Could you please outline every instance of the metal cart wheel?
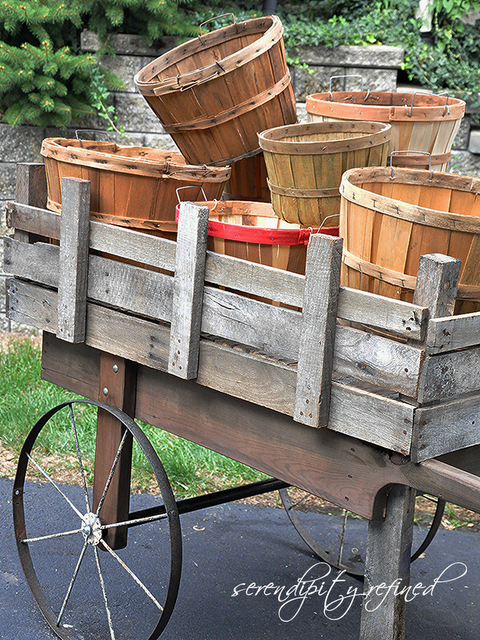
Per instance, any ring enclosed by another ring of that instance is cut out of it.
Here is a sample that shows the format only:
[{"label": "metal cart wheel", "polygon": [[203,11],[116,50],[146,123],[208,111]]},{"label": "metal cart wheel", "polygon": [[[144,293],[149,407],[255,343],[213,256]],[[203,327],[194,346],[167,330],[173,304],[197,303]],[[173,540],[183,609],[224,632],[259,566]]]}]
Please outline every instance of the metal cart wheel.
[{"label": "metal cart wheel", "polygon": [[[13,491],[13,514],[16,542],[26,580],[45,619],[57,636],[65,640],[117,640],[138,638],[155,640],[163,630],[173,610],[179,587],[182,556],[180,523],[177,506],[163,466],[149,441],[135,422],[123,412],[107,404],[85,400],[76,400],[63,403],[51,409],[36,423],[27,438],[20,455]],[[130,494],[130,508],[141,507],[121,523],[106,525],[99,516],[102,505],[113,483],[112,479],[121,454],[131,443],[133,455],[139,458],[155,479],[154,495]],[[114,416],[124,427],[123,436],[105,486],[100,487],[101,496],[95,509],[93,503],[91,452],[95,447],[96,408],[100,408]],[[59,483],[52,478],[51,469],[57,461],[48,456],[50,438],[70,439],[73,453],[66,454],[61,468],[68,467],[69,482],[74,478],[74,484]],[[128,531],[128,542],[122,550],[113,550],[104,539],[110,529],[121,526]]]},{"label": "metal cart wheel", "polygon": [[[291,522],[300,536],[313,553],[319,558],[336,568],[359,578],[363,578],[364,571],[367,522],[348,511],[324,501],[319,502],[318,498],[312,494],[294,487],[279,489],[280,497],[285,510]],[[411,561],[416,560],[426,549],[433,539],[440,525],[445,506],[445,500],[438,499],[433,517],[429,525],[426,536],[411,557]]]}]

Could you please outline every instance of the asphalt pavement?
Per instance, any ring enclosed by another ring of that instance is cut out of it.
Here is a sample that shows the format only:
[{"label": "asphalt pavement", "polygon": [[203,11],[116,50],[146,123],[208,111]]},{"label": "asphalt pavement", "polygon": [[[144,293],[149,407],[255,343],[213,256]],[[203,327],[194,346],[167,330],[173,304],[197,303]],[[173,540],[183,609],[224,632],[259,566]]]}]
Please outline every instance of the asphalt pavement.
[{"label": "asphalt pavement", "polygon": [[[356,640],[359,634],[362,583],[349,576],[341,576],[318,561],[305,546],[281,509],[235,503],[230,503],[181,516],[183,547],[182,577],[176,605],[170,620],[161,637],[165,640],[289,640],[301,638]],[[480,534],[467,531],[450,531],[440,530],[424,556],[412,564],[412,599],[407,606],[406,640],[436,640],[440,636],[453,640],[477,640],[480,626]],[[0,478],[0,638],[7,640],[52,640],[56,637],[47,626],[32,597],[21,568],[13,534],[11,497],[12,481]],[[141,527],[136,527],[132,544],[141,551],[142,564],[137,572],[155,574],[163,559]],[[145,614],[134,608],[130,614],[125,607],[126,638],[145,640],[148,635],[136,635]],[[41,553],[39,563],[52,586],[58,581],[58,566],[51,555]],[[94,581],[86,570],[74,588],[87,601]],[[33,503],[40,519],[48,508],[40,500]],[[156,500],[150,496],[139,496],[142,509]],[[52,515],[55,523],[63,521],[62,507]],[[76,488],[65,488],[67,495],[77,500]],[[86,606],[88,622],[96,613]],[[303,597],[309,584],[310,595]],[[63,501],[67,512],[71,508]]]}]

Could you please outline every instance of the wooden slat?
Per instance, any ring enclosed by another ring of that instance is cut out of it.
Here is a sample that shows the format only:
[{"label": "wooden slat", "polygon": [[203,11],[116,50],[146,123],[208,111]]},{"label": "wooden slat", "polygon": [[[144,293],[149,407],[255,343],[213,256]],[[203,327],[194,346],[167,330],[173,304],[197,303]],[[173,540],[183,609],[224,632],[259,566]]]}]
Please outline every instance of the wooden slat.
[{"label": "wooden slat", "polygon": [[[200,346],[198,384],[293,416],[295,402],[296,368],[256,355],[202,340]],[[329,426],[334,430],[349,434],[360,423],[364,425],[366,439],[386,448],[404,452],[410,429],[413,415],[413,406],[336,382],[332,382],[332,401]],[[141,363],[161,371],[167,371],[170,333],[167,327],[90,303],[87,307],[87,324],[86,345]],[[14,317],[22,321],[34,318],[39,329],[49,331],[56,312],[56,294],[49,290],[16,281],[17,308]]]},{"label": "wooden slat", "polygon": [[368,391],[342,384],[342,382],[332,382],[330,416],[328,425],[329,429],[372,443],[386,449],[409,455],[414,415],[414,407],[409,404],[385,397],[379,403],[379,397]]},{"label": "wooden slat", "polygon": [[427,356],[422,377],[423,381],[418,398],[420,403],[449,400],[456,397],[478,391],[480,387],[480,347],[472,347],[472,348],[454,352],[432,356]]},{"label": "wooden slat", "polygon": [[[336,331],[334,355],[334,367],[335,371],[411,396],[415,396],[422,357],[421,349],[346,327],[338,326]],[[95,265],[94,271],[104,275],[89,279],[89,295],[91,299],[99,297],[118,307],[132,299],[136,311],[147,317],[158,317],[162,309],[165,319],[171,316],[171,295],[160,282],[172,280],[166,276],[130,267],[125,271],[131,274],[141,273],[142,278],[118,278],[118,289],[123,292],[128,285],[132,294],[125,300],[112,292],[112,282],[117,280],[113,269],[120,264],[91,255],[91,264]],[[18,297],[11,293],[11,314],[15,314],[15,319],[24,318],[27,324],[52,331],[52,322],[56,322],[56,297],[47,290],[39,287],[36,296],[31,292],[37,289],[16,279],[11,284],[20,291],[21,303],[13,304]],[[234,341],[238,342],[241,334],[246,341],[255,334],[250,325],[245,324],[250,316],[246,313],[243,323],[240,313],[245,299],[241,299],[240,310],[233,304],[241,298],[233,294],[207,290],[207,297],[213,296],[222,313],[226,314],[227,300],[233,301],[229,304],[236,312],[236,318],[216,319],[212,310],[209,327],[221,334],[224,327]],[[287,337],[290,342],[287,350],[295,357],[298,346],[301,316],[296,312],[285,310],[287,320],[282,324],[288,332]],[[275,307],[256,303],[265,341],[260,339],[258,348],[266,350],[268,346],[276,346],[268,342],[269,334],[268,327],[275,322]],[[111,331],[112,348],[119,341],[130,342],[134,339],[128,329]],[[47,269],[46,284],[54,287],[55,261],[50,260],[51,268]],[[58,253],[58,248],[51,245],[35,245],[36,250],[53,249]],[[154,358],[161,357],[166,366],[168,351],[160,356],[155,348]],[[277,324],[276,338],[285,338],[281,332],[281,324]],[[209,300],[204,308],[213,310],[213,302]],[[125,356],[135,360],[134,351]],[[99,348],[106,348],[105,343],[94,345]],[[149,361],[141,359],[141,363],[149,365]],[[49,300],[42,308],[42,299]],[[264,309],[270,312],[270,316],[265,316]],[[125,322],[128,323],[130,316],[125,315]],[[19,256],[16,248],[13,256]],[[94,321],[89,315],[89,323]],[[277,349],[283,348],[281,342]],[[121,265],[120,272],[125,273]]]},{"label": "wooden slat", "polygon": [[334,361],[334,370],[339,373],[348,375],[397,392],[410,397],[416,397],[419,376],[424,354],[422,349],[351,328],[337,325],[335,340]]},{"label": "wooden slat", "polygon": [[[365,570],[364,593],[373,590],[371,595],[365,600],[361,617],[360,640],[375,640],[380,637],[384,640],[399,640],[405,637],[406,598],[400,592],[408,586],[410,577],[410,562],[413,531],[415,492],[411,487],[395,485],[389,493],[385,518],[369,521]],[[395,585],[396,589],[374,591],[380,585]]]},{"label": "wooden slat", "polygon": [[180,204],[180,214],[178,224],[178,230],[172,307],[174,311],[171,320],[171,330],[168,372],[184,379],[195,379],[197,375],[200,333],[202,322],[202,312],[205,266],[209,210],[208,206],[198,206],[188,202]]},{"label": "wooden slat", "polygon": [[85,337],[88,266],[88,245],[89,223],[90,193],[90,182],[72,178],[63,178],[62,183],[62,200],[61,237],[59,263],[58,308],[58,323],[57,336],[68,342],[83,342]]},{"label": "wooden slat", "polygon": [[416,409],[415,415],[415,454],[414,459],[417,463],[456,449],[460,449],[480,443],[480,395],[476,394],[475,396],[462,398],[430,407]]},{"label": "wooden slat", "polygon": [[384,329],[397,335],[416,340],[423,340],[427,324],[428,311],[425,307],[383,297],[341,286],[338,304],[338,317],[346,320]]},{"label": "wooden slat", "polygon": [[459,316],[435,319],[433,319],[429,322],[426,341],[426,351],[430,354],[436,354],[464,348],[480,344],[480,313],[472,313]]},{"label": "wooden slat", "polygon": [[[220,255],[209,251],[207,255],[205,280],[210,283],[274,300],[297,307],[302,307],[305,277],[298,274],[286,272],[227,256]],[[341,287],[338,304],[338,317],[347,320],[381,328],[388,332],[422,341],[426,325],[427,311],[420,306],[381,297],[362,291]],[[140,255],[143,263],[173,272],[176,243],[171,241],[111,225],[90,221],[90,249],[137,261]],[[11,204],[12,219],[21,229],[44,232],[51,227],[51,237],[58,238],[59,214],[39,209],[31,210],[17,204]]]},{"label": "wooden slat", "polygon": [[316,234],[311,238],[307,254],[306,279],[299,346],[297,385],[294,419],[304,424],[318,427],[327,425],[330,403],[330,388],[333,365],[333,352],[335,341],[336,316],[340,279],[340,270],[342,250],[342,239]]}]

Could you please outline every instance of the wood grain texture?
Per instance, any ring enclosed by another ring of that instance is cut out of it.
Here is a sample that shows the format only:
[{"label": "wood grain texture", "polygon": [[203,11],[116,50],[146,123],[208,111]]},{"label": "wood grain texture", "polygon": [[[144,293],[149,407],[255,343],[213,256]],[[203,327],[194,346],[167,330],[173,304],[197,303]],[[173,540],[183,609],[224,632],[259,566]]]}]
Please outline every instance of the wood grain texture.
[{"label": "wood grain texture", "polygon": [[170,348],[168,366],[168,372],[184,379],[193,379],[197,378],[200,333],[202,322],[202,314],[207,236],[209,213],[209,208],[205,206],[198,206],[187,202],[181,204],[178,225],[175,272],[173,283],[173,291]]},{"label": "wood grain texture", "polygon": [[478,345],[480,341],[480,313],[472,313],[459,316],[433,319],[429,322],[426,343],[426,351],[430,354],[436,354],[466,348],[472,346]]},{"label": "wood grain texture", "polygon": [[311,236],[307,254],[306,278],[299,344],[296,397],[294,419],[304,424],[317,427],[327,425],[330,405],[330,389],[333,366],[333,353],[335,342],[336,315],[340,281],[340,270],[342,250],[342,239],[315,234]]},{"label": "wood grain texture", "polygon": [[59,281],[58,322],[57,337],[69,342],[83,342],[85,337],[88,270],[88,243],[90,199],[90,182],[73,178],[64,178],[62,184],[63,200],[61,222],[61,232],[59,266]]},{"label": "wood grain texture", "polygon": [[[277,300],[295,307],[301,307],[303,302],[304,276],[214,253],[207,251],[206,281],[227,288]],[[342,319],[382,328],[398,335],[421,340],[425,332],[427,312],[424,308],[400,301],[391,300],[358,290],[340,287],[338,315]],[[115,255],[121,258],[138,261],[141,256],[142,263],[173,272],[174,267],[176,243],[166,239],[158,238],[121,227],[90,221],[90,248],[103,253]],[[13,220],[19,228],[36,233],[41,231],[50,237],[59,239],[60,214],[36,208],[32,209],[12,203],[11,208]]]}]

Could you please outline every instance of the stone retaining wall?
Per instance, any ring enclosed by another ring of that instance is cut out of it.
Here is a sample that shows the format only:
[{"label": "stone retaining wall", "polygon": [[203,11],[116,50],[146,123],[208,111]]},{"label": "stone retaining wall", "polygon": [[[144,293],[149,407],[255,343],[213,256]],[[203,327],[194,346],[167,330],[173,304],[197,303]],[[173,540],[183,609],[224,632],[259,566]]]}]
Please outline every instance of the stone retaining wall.
[{"label": "stone retaining wall", "polygon": [[[301,47],[289,53],[292,58],[308,65],[308,69],[296,67],[291,69],[293,87],[298,101],[298,114],[301,121],[306,121],[304,100],[308,94],[329,90],[331,76],[340,76],[331,80],[331,90],[361,89],[361,78],[351,76],[361,75],[365,89],[391,91],[397,90],[397,73],[403,58],[403,50],[399,48],[378,46],[329,48],[321,47]],[[109,132],[110,138],[120,144],[127,144],[176,150],[173,140],[164,131],[158,120],[134,86],[133,77],[140,69],[163,53],[175,46],[175,38],[165,38],[161,48],[147,47],[139,36],[117,35],[110,40],[118,55],[103,57],[102,63],[121,77],[125,84],[125,89],[112,94],[111,99],[118,117],[118,125],[124,127],[125,137]],[[53,136],[74,137],[77,129],[106,130],[106,121],[99,117],[91,117],[76,123],[65,130],[24,126],[14,128],[0,123],[0,237],[7,233],[5,218],[5,203],[15,197],[15,184],[16,162],[42,162],[40,151],[42,139]],[[471,129],[472,116],[470,112],[464,119],[454,144],[450,169],[456,173],[480,177],[480,130]],[[2,270],[3,258],[3,243],[0,243],[0,331],[8,329],[9,325],[5,312],[5,275]],[[81,46],[84,51],[96,52],[100,44],[97,37],[88,31],[82,34]]]}]

